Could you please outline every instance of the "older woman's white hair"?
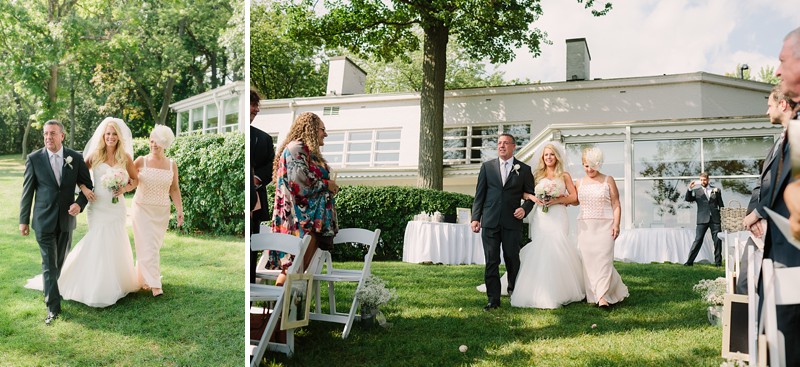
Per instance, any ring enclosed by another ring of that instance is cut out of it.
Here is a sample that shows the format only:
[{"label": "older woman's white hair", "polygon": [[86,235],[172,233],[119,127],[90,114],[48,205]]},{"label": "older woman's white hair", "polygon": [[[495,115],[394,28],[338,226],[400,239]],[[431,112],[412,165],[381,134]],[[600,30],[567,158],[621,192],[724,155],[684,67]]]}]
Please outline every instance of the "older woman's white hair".
[{"label": "older woman's white hair", "polygon": [[161,147],[166,150],[170,147],[174,140],[175,136],[171,129],[165,125],[161,125],[159,124],[154,127],[151,133],[151,136],[157,145]]},{"label": "older woman's white hair", "polygon": [[603,163],[603,153],[599,148],[595,147],[584,148],[582,155],[583,162],[591,168],[595,170],[599,170]]}]

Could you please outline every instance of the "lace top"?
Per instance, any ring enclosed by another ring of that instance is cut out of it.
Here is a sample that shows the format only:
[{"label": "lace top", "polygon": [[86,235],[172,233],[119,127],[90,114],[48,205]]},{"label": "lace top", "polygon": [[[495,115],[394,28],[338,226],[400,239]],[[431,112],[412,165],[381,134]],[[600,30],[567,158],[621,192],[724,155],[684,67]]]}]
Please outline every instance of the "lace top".
[{"label": "lace top", "polygon": [[139,172],[139,183],[134,198],[137,203],[145,205],[166,206],[170,206],[169,190],[173,179],[172,164],[172,160],[170,160],[169,169],[162,169],[147,167],[147,160],[145,157],[144,162],[144,166]]},{"label": "lace top", "polygon": [[611,200],[610,189],[608,183],[608,175],[603,183],[597,183],[591,180],[586,180],[582,178],[578,190],[578,197],[580,204],[580,212],[577,219],[613,219],[613,209],[611,205]]}]

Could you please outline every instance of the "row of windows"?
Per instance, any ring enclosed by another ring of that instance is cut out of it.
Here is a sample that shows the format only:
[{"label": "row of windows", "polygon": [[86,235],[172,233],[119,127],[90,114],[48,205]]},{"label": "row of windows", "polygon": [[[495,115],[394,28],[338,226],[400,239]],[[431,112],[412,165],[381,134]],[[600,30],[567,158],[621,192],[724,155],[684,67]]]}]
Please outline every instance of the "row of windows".
[{"label": "row of windows", "polygon": [[224,106],[221,112],[216,103],[212,103],[186,111],[179,112],[177,118],[177,135],[221,133],[236,131],[238,130],[239,96],[218,102]]},{"label": "row of windows", "polygon": [[341,132],[330,132],[325,140],[321,150],[325,158],[332,166],[343,167],[363,166],[367,167],[394,166],[399,165],[401,129],[389,129],[387,130],[364,130]]}]

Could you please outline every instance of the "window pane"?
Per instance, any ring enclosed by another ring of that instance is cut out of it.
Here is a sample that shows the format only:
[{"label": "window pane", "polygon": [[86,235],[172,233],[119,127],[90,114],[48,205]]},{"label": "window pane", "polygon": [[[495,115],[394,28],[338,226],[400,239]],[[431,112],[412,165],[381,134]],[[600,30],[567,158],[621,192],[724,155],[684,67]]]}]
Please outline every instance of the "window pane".
[{"label": "window pane", "polygon": [[224,102],[224,111],[225,115],[229,115],[233,114],[238,115],[238,108],[239,96],[232,98],[225,101]]},{"label": "window pane", "polygon": [[338,132],[340,133],[329,133],[327,137],[325,137],[324,141],[327,145],[330,142],[340,142],[344,141],[344,133]]},{"label": "window pane", "polygon": [[530,124],[516,124],[512,125],[504,125],[504,132],[510,134],[514,136],[516,145],[515,152],[516,153],[530,141]]},{"label": "window pane", "polygon": [[445,150],[443,153],[443,159],[446,160],[462,160],[466,158],[466,150],[462,149],[458,149],[460,150]]},{"label": "window pane", "polygon": [[178,123],[180,127],[181,134],[186,133],[187,133],[189,129],[188,117],[188,113],[189,112],[186,111],[178,113]]},{"label": "window pane", "polygon": [[323,153],[333,153],[337,152],[341,153],[343,150],[343,144],[326,144],[320,148]]},{"label": "window pane", "polygon": [[377,142],[376,145],[376,150],[399,150],[400,148],[400,142]]},{"label": "window pane", "polygon": [[399,153],[376,153],[375,156],[375,161],[378,162],[395,162],[399,160]]},{"label": "window pane", "polygon": [[761,166],[765,157],[767,152],[773,144],[774,140],[772,136],[763,136],[761,137],[743,137],[709,138],[703,140],[703,145],[705,164],[705,169],[711,176],[720,175],[756,175],[760,174]]},{"label": "window pane", "polygon": [[370,143],[351,143],[349,144],[348,145],[348,151],[370,151],[371,149],[372,144]]},{"label": "window pane", "polygon": [[688,182],[684,180],[670,179],[659,179],[655,180],[638,180],[634,182],[634,227],[664,227],[668,228],[683,227],[694,227],[696,211],[692,205],[684,200]]},{"label": "window pane", "polygon": [[358,154],[348,154],[347,157],[347,162],[350,163],[368,163],[370,159],[370,154],[368,153],[360,153]]},{"label": "window pane", "polygon": [[385,130],[383,131],[377,131],[377,139],[381,140],[385,140],[400,139],[400,130]]},{"label": "window pane", "polygon": [[585,176],[582,163],[582,153],[585,148],[595,147],[600,149],[603,153],[603,163],[600,170],[603,174],[611,175],[616,179],[625,178],[624,165],[624,142],[604,142],[600,143],[590,143],[566,144],[566,149],[567,157],[565,160],[565,168],[572,176],[574,180]]},{"label": "window pane", "polygon": [[218,117],[217,112],[218,112],[217,108],[215,104],[210,104],[208,105],[207,106],[207,127],[210,128],[216,128],[218,124]]},{"label": "window pane", "polygon": [[372,140],[372,131],[368,131],[364,132],[350,132],[349,135],[349,140]]},{"label": "window pane", "polygon": [[700,157],[700,143],[699,139],[691,139],[677,140],[641,141],[634,141],[633,157],[634,175],[637,177],[664,177],[687,176],[695,176],[699,174],[701,170]]},{"label": "window pane", "polygon": [[202,117],[203,119],[203,109],[201,106],[200,108],[196,108],[192,110],[191,121],[192,121],[191,128],[192,131],[202,130],[203,128]]},{"label": "window pane", "polygon": [[329,164],[341,164],[342,162],[342,154],[333,154],[323,153],[323,157],[327,160]]},{"label": "window pane", "polygon": [[467,132],[467,128],[463,127],[465,128],[454,128],[444,129],[444,137],[462,137],[466,136]]},{"label": "window pane", "polygon": [[485,161],[497,158],[497,139],[499,132],[499,128],[496,126],[490,126],[486,127],[475,127],[472,131],[472,147],[480,149],[480,161]]}]

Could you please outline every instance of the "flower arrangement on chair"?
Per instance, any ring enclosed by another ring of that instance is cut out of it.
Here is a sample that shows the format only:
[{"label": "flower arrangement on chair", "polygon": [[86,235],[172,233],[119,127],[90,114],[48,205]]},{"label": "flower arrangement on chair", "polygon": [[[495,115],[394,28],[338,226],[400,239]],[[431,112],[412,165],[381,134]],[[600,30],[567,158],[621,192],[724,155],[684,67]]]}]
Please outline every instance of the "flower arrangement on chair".
[{"label": "flower arrangement on chair", "polygon": [[722,306],[724,303],[724,298],[726,291],[726,279],[723,277],[719,277],[715,279],[703,279],[693,286],[694,291],[701,294],[704,301],[712,306],[708,306],[708,316],[710,324],[721,325],[722,311]]},{"label": "flower arrangement on chair", "polygon": [[390,289],[386,288],[385,282],[375,275],[371,275],[365,279],[363,286],[359,287],[356,293],[359,300],[359,305],[361,309],[362,321],[366,319],[376,319],[381,326],[387,327],[386,319],[380,310],[380,306],[398,298],[394,288]]}]

